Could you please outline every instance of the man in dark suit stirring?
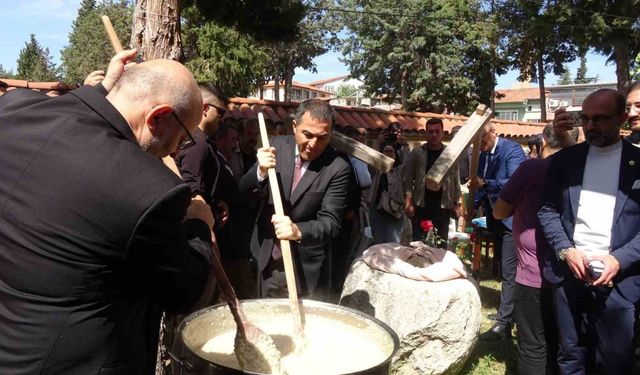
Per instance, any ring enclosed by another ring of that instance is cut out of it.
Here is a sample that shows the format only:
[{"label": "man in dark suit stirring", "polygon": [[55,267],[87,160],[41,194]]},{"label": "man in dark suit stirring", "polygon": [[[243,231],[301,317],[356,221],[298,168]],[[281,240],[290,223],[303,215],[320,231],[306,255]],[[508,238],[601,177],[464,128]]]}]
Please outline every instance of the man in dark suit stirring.
[{"label": "man in dark suit stirring", "polygon": [[207,276],[211,257],[210,232],[213,220],[209,207],[201,201],[191,200],[191,190],[163,164],[160,158],[174,151],[194,130],[202,115],[202,100],[194,79],[184,66],[171,60],[154,60],[125,68],[125,63],[135,56],[134,49],[114,56],[102,86],[85,86],[60,97],[50,98],[34,91],[16,90],[0,98],[0,232],[0,374],[154,374],[161,309],[179,312],[188,309],[199,298]]},{"label": "man in dark suit stirring", "polygon": [[[580,121],[585,134],[586,142],[562,150],[551,158],[545,187],[544,202],[538,213],[542,228],[552,250],[543,269],[544,276],[553,286],[555,311],[559,335],[558,363],[563,374],[584,374],[589,365],[588,360],[594,358],[599,368],[598,373],[613,374],[630,374],[633,366],[632,340],[634,332],[634,306],[640,299],[640,193],[640,150],[620,138],[620,126],[626,122],[625,98],[615,90],[601,89],[589,95],[584,101]],[[553,122],[558,132],[573,122],[567,113],[561,113]]]},{"label": "man in dark suit stirring", "polygon": [[[258,149],[258,162],[245,174],[240,182],[240,192],[262,194],[263,203],[252,237],[251,250],[258,261],[259,283],[260,294],[264,297],[283,297],[287,295],[286,282],[278,240],[291,240],[299,292],[304,296],[321,299],[326,297],[331,278],[331,239],[339,233],[347,194],[350,170],[348,163],[336,153],[329,143],[335,118],[335,111],[328,103],[318,100],[308,100],[299,104],[293,125],[294,135],[273,137],[270,148]],[[272,199],[267,199],[267,170],[275,167],[282,191],[285,216],[274,215]]]}]

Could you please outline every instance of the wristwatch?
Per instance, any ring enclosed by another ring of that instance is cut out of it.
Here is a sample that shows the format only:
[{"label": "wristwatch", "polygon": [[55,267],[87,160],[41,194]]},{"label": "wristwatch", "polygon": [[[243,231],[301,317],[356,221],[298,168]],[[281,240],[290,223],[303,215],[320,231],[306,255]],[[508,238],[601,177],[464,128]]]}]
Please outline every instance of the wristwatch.
[{"label": "wristwatch", "polygon": [[561,249],[558,253],[558,259],[562,261],[566,261],[567,253],[568,255],[569,249],[567,248],[563,249]]}]

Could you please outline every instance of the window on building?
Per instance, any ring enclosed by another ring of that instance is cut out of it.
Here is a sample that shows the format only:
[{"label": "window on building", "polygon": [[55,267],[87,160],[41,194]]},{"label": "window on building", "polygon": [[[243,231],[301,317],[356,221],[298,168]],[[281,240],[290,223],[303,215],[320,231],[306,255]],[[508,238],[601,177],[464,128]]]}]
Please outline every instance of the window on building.
[{"label": "window on building", "polygon": [[334,86],[332,85],[326,85],[324,89],[325,91],[334,92],[335,90]]},{"label": "window on building", "polygon": [[315,92],[311,92],[311,98],[316,98],[317,97],[317,93]]},{"label": "window on building", "polygon": [[532,106],[530,105],[528,106],[527,107],[527,111],[530,111],[528,112],[532,111]]},{"label": "window on building", "polygon": [[497,114],[496,118],[501,120],[514,121],[518,121],[518,111],[502,111]]}]

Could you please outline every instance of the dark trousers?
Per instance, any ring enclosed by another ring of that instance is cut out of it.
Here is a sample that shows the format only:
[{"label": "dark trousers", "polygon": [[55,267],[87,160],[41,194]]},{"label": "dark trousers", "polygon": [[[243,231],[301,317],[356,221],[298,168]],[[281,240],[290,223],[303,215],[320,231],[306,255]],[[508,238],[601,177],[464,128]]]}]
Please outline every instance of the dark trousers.
[{"label": "dark trousers", "polygon": [[503,325],[511,324],[513,320],[514,296],[516,283],[515,282],[517,263],[517,256],[512,232],[507,229],[502,231],[494,232],[496,235],[496,248],[501,249],[501,273],[502,277],[500,306],[498,310],[496,322]]},{"label": "dark trousers", "polygon": [[447,245],[449,226],[451,214],[451,209],[446,209],[431,207],[422,207],[416,206],[414,218],[412,220],[412,224],[413,240],[420,240],[424,238],[426,234],[421,229],[420,222],[424,220],[431,220],[437,231],[437,235],[442,241],[438,247],[446,249]]},{"label": "dark trousers", "polygon": [[535,288],[516,283],[514,299],[514,319],[517,325],[518,339],[518,375],[543,375],[558,374],[557,359],[557,336],[553,308],[553,296],[551,288]]},{"label": "dark trousers", "polygon": [[561,284],[553,287],[555,314],[558,325],[559,341],[558,363],[562,374],[585,374],[589,358],[595,358],[595,364],[598,368],[598,373],[619,375],[626,374],[631,374],[633,363],[633,351],[632,346],[635,308],[634,303],[625,299],[616,288],[600,287],[591,287],[569,276],[565,276],[565,281]]}]

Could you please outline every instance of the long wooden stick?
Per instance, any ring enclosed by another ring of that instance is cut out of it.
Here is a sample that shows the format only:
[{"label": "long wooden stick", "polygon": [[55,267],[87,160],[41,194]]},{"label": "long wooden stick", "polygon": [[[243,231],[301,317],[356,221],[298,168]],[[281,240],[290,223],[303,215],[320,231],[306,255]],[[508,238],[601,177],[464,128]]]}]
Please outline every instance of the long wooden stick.
[{"label": "long wooden stick", "polygon": [[[280,240],[280,248],[282,253],[290,304],[294,318],[295,327],[299,335],[304,334],[304,319],[303,310],[301,306],[301,302],[298,298],[294,267],[291,252],[290,242],[287,240]],[[273,167],[268,170],[268,178],[274,205],[276,215],[284,215],[282,200],[277,178],[276,172]],[[261,111],[258,115],[259,125],[263,147],[269,147],[269,141],[263,114]]]},{"label": "long wooden stick", "polygon": [[102,14],[101,19],[105,29],[112,46],[117,54],[124,50],[108,16]]},{"label": "long wooden stick", "polygon": [[[469,181],[473,180],[477,177],[478,173],[477,172],[479,161],[480,150],[482,137],[482,133],[477,134],[473,144],[472,156],[471,156],[469,176]],[[467,203],[467,207],[472,210],[474,203],[474,197],[476,190],[475,188],[469,188],[468,198]]]}]

